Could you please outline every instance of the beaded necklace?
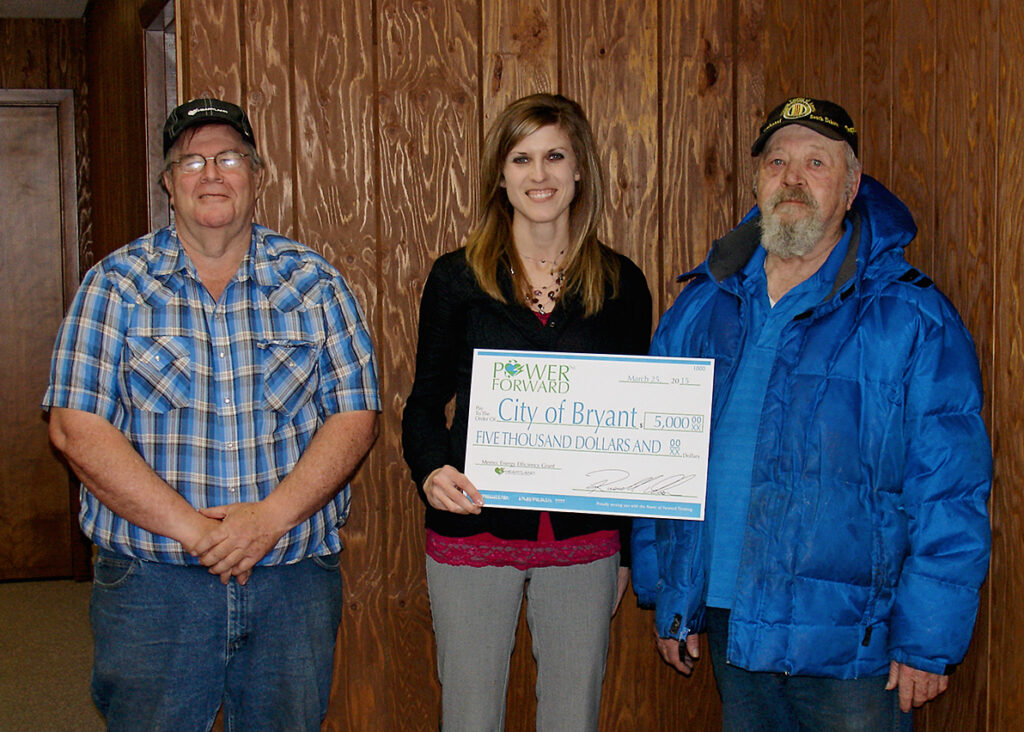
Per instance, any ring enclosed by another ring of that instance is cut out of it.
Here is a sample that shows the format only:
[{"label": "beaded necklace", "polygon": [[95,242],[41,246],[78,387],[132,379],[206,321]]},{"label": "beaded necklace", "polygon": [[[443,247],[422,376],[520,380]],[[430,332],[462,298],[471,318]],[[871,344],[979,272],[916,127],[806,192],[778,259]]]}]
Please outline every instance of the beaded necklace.
[{"label": "beaded necklace", "polygon": [[[542,259],[519,253],[521,258],[543,265],[551,264],[550,274],[551,278],[550,282],[541,286],[534,285],[523,273],[527,286],[524,291],[524,296],[527,306],[542,314],[547,313],[548,305],[540,300],[546,295],[550,303],[550,307],[553,308],[558,299],[564,279],[564,272],[557,266],[564,252],[564,248],[550,259]],[[515,272],[514,268],[509,267],[514,278]]]}]

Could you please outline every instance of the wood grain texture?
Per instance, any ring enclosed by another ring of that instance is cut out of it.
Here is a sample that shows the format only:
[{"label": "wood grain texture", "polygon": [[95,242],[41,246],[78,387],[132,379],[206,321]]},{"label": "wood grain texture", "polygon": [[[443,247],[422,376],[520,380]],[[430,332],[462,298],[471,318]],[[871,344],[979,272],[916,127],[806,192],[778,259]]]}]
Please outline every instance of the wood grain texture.
[{"label": "wood grain texture", "polygon": [[734,78],[735,103],[733,113],[733,129],[728,135],[734,138],[733,155],[732,214],[729,221],[738,221],[754,202],[753,193],[754,168],[749,149],[767,112],[765,106],[772,102],[767,97],[765,59],[772,54],[767,47],[766,6],[774,4],[769,0],[738,0],[736,4],[735,57],[732,63],[731,74]]},{"label": "wood grain texture", "polygon": [[[784,100],[792,96],[805,95],[807,73],[806,64],[804,16],[805,12],[803,0],[768,0],[765,4],[765,53],[764,64],[765,114]],[[756,135],[751,135],[750,142],[755,139]],[[758,124],[764,121],[763,115]]]},{"label": "wood grain texture", "polygon": [[388,492],[388,594],[391,629],[387,654],[397,672],[379,691],[386,696],[383,704],[396,716],[393,728],[431,729],[437,726],[440,697],[434,674],[433,641],[425,587],[423,543],[423,508],[400,455],[400,418],[413,376],[419,296],[430,266],[437,256],[460,245],[471,224],[476,195],[476,172],[479,167],[480,106],[477,94],[479,25],[478,4],[467,0],[432,0],[428,2],[381,2],[378,7],[377,43],[380,209],[380,266],[381,300],[382,339],[377,345],[385,378],[383,431],[375,449],[383,454],[383,472],[377,475],[378,485]]},{"label": "wood grain texture", "polygon": [[276,0],[245,0],[242,22],[243,47],[246,51],[244,68],[245,74],[244,99],[227,97],[228,101],[244,104],[253,127],[258,149],[267,161],[256,216],[261,223],[285,235],[301,240],[303,235],[295,217],[292,139],[294,114],[292,109],[291,78],[294,71],[291,55],[292,43],[290,9],[294,5]]},{"label": "wood grain texture", "polygon": [[[73,80],[81,81],[80,69],[71,64],[61,51],[68,39],[76,39],[79,53],[84,41],[84,21],[0,18],[0,87],[5,89],[50,88],[70,88]],[[78,72],[77,79],[71,75]]]},{"label": "wood grain texture", "polygon": [[803,68],[803,80],[798,93],[803,96],[831,99],[843,105],[853,116],[854,110],[848,106],[848,100],[838,98],[840,91],[846,88],[858,89],[856,82],[844,87],[845,75],[859,70],[857,65],[846,63],[849,53],[859,51],[859,22],[855,27],[851,27],[849,15],[854,5],[859,5],[859,0],[835,0],[829,13],[812,13],[815,4],[805,3],[805,18],[802,24]]},{"label": "wood grain texture", "polygon": [[564,94],[581,102],[588,112],[607,175],[605,220],[599,231],[603,241],[618,251],[628,256],[647,273],[659,273],[657,250],[661,240],[658,222],[658,68],[651,60],[659,58],[658,3],[654,0],[644,0],[625,4],[616,0],[597,0],[589,3],[563,3],[560,26],[564,34],[563,53],[564,60],[560,68],[560,88]]},{"label": "wood grain texture", "polygon": [[481,4],[482,27],[481,42],[481,56],[483,60],[481,91],[483,129],[487,129],[503,108],[512,101],[528,94],[543,92],[555,93],[558,74],[558,32],[556,22],[556,0],[489,0]]},{"label": "wood grain texture", "polygon": [[892,59],[894,73],[892,178],[884,183],[903,200],[910,210],[918,227],[918,235],[906,250],[907,258],[924,271],[933,271],[933,247],[935,239],[936,197],[935,153],[936,137],[936,46],[938,42],[934,30],[937,19],[936,0],[924,0],[919,3],[893,3],[893,37],[900,40],[894,44]]},{"label": "wood grain texture", "polygon": [[862,0],[863,36],[862,61],[863,73],[860,93],[861,103],[860,115],[854,118],[858,131],[860,146],[859,156],[865,171],[882,181],[891,181],[894,78],[891,60],[893,39],[892,18],[893,0]]},{"label": "wood grain texture", "polygon": [[1024,257],[1020,231],[1024,230],[1024,188],[1019,183],[1024,166],[1024,125],[1020,113],[1024,100],[1024,7],[1019,3],[1001,3],[998,8],[999,57],[998,62],[997,154],[993,165],[996,178],[995,280],[994,285],[995,319],[991,351],[981,356],[992,364],[991,404],[996,478],[991,501],[993,516],[993,557],[989,582],[991,614],[989,656],[989,730],[1024,729],[1024,661],[1020,653],[1020,640],[1024,635],[1024,612],[1020,600],[1024,592],[1024,494],[1019,487],[1024,470],[1024,327]]},{"label": "wood grain texture", "polygon": [[732,6],[708,0],[691,0],[665,5],[660,23],[661,93],[660,185],[661,271],[657,280],[650,282],[657,314],[668,308],[681,288],[674,278],[698,265],[706,256],[712,241],[724,235],[739,220],[734,198],[737,167],[743,167],[745,176],[751,167],[750,155],[738,155],[736,150],[748,147],[733,140],[735,87],[734,78],[736,51],[732,29],[736,26]]},{"label": "wood grain texture", "polygon": [[179,81],[179,102],[199,97],[212,97],[240,101],[244,98],[246,75],[245,49],[243,45],[243,30],[240,14],[245,0],[227,0],[223,2],[205,2],[201,0],[177,0],[178,63],[183,76]]},{"label": "wood grain texture", "polygon": [[[382,343],[385,336],[378,308],[377,193],[375,184],[376,154],[375,146],[373,17],[368,4],[320,0],[295,5],[291,32],[302,42],[293,44],[295,123],[294,132],[295,220],[303,242],[321,253],[340,270],[362,304],[371,326],[374,343]],[[391,698],[381,680],[393,673],[393,664],[418,660],[394,658],[388,651],[395,630],[385,582],[393,566],[385,537],[395,535],[387,508],[401,487],[386,485],[374,478],[385,473],[385,454],[375,449],[354,482],[351,514],[341,533],[346,549],[342,556],[345,587],[345,613],[338,639],[331,703],[325,730],[358,730],[379,727],[379,722],[394,714]]]},{"label": "wood grain texture", "polygon": [[146,140],[144,125],[143,29],[139,25],[136,2],[127,0],[122,2],[97,4],[86,23],[86,79],[89,119],[90,185],[92,195],[104,204],[94,208],[92,224],[96,258],[100,258],[148,231]]},{"label": "wood grain texture", "polygon": [[[931,276],[959,310],[974,338],[980,353],[992,352],[996,204],[996,181],[993,171],[996,156],[997,16],[990,1],[978,0],[969,14],[946,3],[938,6],[936,75],[942,81],[936,85],[936,166],[941,167],[940,184],[936,188],[936,215]],[[986,587],[970,650],[957,672],[952,676],[949,691],[924,709],[917,727],[938,732],[950,729],[949,721],[954,719],[959,730],[987,729],[990,710],[986,703],[989,685],[989,627],[991,606],[985,601]],[[991,386],[991,362],[983,360],[982,369],[985,386]]]}]

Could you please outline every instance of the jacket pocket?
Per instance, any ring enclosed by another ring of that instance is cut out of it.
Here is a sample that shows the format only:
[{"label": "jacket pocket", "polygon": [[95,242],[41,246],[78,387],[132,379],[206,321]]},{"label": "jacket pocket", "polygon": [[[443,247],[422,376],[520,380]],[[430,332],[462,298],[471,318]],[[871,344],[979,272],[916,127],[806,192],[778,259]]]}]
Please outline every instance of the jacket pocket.
[{"label": "jacket pocket", "polygon": [[189,406],[190,402],[192,381],[191,376],[191,358],[186,339],[176,336],[130,336],[126,338],[128,379],[132,405],[142,411],[162,413]]}]

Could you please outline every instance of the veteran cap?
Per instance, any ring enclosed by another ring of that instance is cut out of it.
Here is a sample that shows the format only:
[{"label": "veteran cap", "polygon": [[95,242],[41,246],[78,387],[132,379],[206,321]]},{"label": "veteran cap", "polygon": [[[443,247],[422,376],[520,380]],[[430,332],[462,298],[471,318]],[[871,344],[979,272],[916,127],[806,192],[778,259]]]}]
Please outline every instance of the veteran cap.
[{"label": "veteran cap", "polygon": [[244,111],[238,106],[232,103],[212,98],[197,98],[176,107],[167,118],[163,130],[163,148],[165,156],[177,139],[184,131],[192,127],[209,124],[226,124],[235,129],[244,140],[255,148],[255,141],[251,125]]},{"label": "veteran cap", "polygon": [[759,135],[751,147],[751,154],[756,157],[761,153],[769,137],[784,126],[798,124],[811,129],[831,139],[846,141],[852,147],[854,154],[858,156],[858,136],[852,120],[848,113],[839,105],[829,101],[802,97],[795,97],[787,100],[772,110],[759,130]]}]

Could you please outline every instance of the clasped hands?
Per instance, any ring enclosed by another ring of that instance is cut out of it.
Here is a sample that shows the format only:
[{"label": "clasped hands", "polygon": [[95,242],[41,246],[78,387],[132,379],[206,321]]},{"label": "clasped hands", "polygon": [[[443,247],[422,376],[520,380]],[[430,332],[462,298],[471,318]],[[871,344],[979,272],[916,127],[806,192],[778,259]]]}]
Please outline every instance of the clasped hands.
[{"label": "clasped hands", "polygon": [[238,503],[198,509],[196,514],[201,517],[196,538],[188,542],[182,542],[183,547],[213,574],[219,575],[221,582],[227,584],[233,575],[240,584],[245,584],[250,577],[252,569],[276,544],[285,531],[276,525],[270,512],[263,501],[244,503]]}]

